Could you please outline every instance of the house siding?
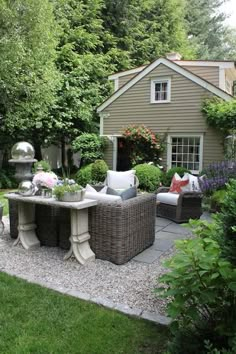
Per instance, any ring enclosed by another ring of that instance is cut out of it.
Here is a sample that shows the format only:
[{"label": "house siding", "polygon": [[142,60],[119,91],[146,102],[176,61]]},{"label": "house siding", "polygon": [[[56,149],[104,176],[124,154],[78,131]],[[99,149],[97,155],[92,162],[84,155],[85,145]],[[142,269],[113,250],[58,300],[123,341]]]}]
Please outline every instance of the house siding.
[{"label": "house siding", "polygon": [[184,68],[190,71],[206,80],[216,86],[219,87],[219,67],[215,66],[181,66]]},{"label": "house siding", "polygon": [[[166,66],[161,64],[109,105],[103,112],[109,113],[109,117],[104,120],[104,130],[103,134],[110,135],[118,135],[122,133],[123,128],[130,124],[144,124],[155,132],[163,135],[167,134],[176,133],[203,134],[203,167],[215,160],[221,160],[223,157],[222,136],[212,129],[208,127],[201,112],[202,101],[206,98],[212,96],[210,92]],[[157,77],[171,77],[171,102],[162,104],[150,104],[150,97],[151,80]],[[166,165],[166,153],[162,155]]]},{"label": "house siding", "polygon": [[118,86],[119,88],[123,86],[125,84],[137,74],[135,73],[133,74],[127,75],[119,77],[119,82],[118,80],[119,85]]},{"label": "house siding", "polygon": [[104,155],[104,159],[108,165],[109,169],[113,169],[113,144],[111,140],[108,140]]}]

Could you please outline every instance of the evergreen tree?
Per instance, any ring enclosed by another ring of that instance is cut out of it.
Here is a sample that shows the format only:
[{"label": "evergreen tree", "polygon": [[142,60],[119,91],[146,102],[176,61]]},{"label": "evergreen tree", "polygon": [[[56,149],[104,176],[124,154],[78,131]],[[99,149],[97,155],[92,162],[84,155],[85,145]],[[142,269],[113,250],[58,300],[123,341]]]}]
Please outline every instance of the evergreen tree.
[{"label": "evergreen tree", "polygon": [[185,2],[182,0],[105,0],[106,5],[103,11],[104,27],[111,32],[116,39],[118,48],[125,50],[129,53],[131,66],[147,63],[161,56],[165,56],[167,52],[178,51],[184,56],[191,58],[193,55],[193,51],[188,43],[185,27],[184,14],[184,8]]},{"label": "evergreen tree", "polygon": [[186,0],[186,19],[187,23],[189,40],[196,49],[197,58],[202,59],[227,59],[229,48],[231,44],[230,40],[228,40],[229,32],[224,23],[226,16],[221,10],[221,6],[225,0]]}]

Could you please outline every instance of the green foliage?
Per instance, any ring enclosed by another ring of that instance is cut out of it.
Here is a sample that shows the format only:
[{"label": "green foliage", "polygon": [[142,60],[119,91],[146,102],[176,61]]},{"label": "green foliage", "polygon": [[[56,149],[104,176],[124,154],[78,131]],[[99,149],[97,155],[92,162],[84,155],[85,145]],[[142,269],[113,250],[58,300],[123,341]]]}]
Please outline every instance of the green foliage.
[{"label": "green foliage", "polygon": [[123,0],[117,1],[109,0],[105,0],[105,8],[103,12],[104,27],[113,34],[116,42],[116,46],[123,51],[126,51],[129,59],[132,65],[141,65],[152,61],[161,56],[165,56],[167,52],[178,51],[188,58],[192,58],[192,50],[188,44],[185,27],[184,12],[185,2],[181,0],[152,0],[148,1],[138,0]]},{"label": "green foliage", "polygon": [[88,184],[96,184],[104,181],[106,177],[106,173],[108,169],[108,167],[105,161],[103,160],[97,160],[95,162],[85,166],[81,167],[79,171],[77,173],[75,178],[76,178],[77,183],[78,183],[85,187],[87,183]]},{"label": "green foliage", "polygon": [[159,168],[153,165],[145,164],[139,164],[134,167],[135,171],[136,169],[136,174],[139,180],[139,188],[140,188],[148,192],[155,192],[159,186],[162,172]]},{"label": "green foliage", "polygon": [[78,137],[74,140],[72,142],[72,148],[74,152],[80,151],[81,153],[81,158],[83,159],[83,163],[86,164],[91,163],[98,159],[102,159],[104,155],[104,151],[106,146],[106,140],[102,137],[99,136],[95,134],[83,133]]},{"label": "green foliage", "polygon": [[76,184],[65,184],[63,185],[58,185],[53,188],[53,193],[56,197],[58,199],[63,196],[67,192],[73,193],[74,192],[81,191],[82,189],[82,187],[80,185]]},{"label": "green foliage", "polygon": [[[159,288],[159,292],[165,297],[171,297],[171,301],[168,305],[167,313],[173,320],[172,328],[175,332],[179,327],[192,330],[196,327],[201,334],[205,332],[205,339],[214,338],[214,343],[220,345],[225,337],[229,339],[234,336],[236,328],[235,320],[236,312],[236,270],[230,263],[221,257],[221,249],[217,242],[211,238],[207,237],[196,237],[198,238],[176,242],[177,254],[171,259],[166,262],[166,265],[171,271],[160,278],[159,282],[167,284],[167,288]],[[189,352],[185,347],[182,352]]]},{"label": "green foliage", "polygon": [[49,162],[45,160],[40,160],[42,161],[38,161],[34,163],[32,171],[33,171],[34,174],[36,172],[38,167],[41,167],[42,168],[44,172],[50,172],[51,170],[51,166]]},{"label": "green foliage", "polygon": [[57,26],[53,16],[53,11],[51,2],[47,0],[43,1],[31,0],[17,0],[15,1],[1,1],[0,6],[0,59],[1,63],[0,72],[0,109],[1,121],[0,134],[10,141],[24,138],[34,142],[34,145],[38,145],[54,131],[54,120],[49,115],[49,109],[55,102],[55,93],[59,83],[59,74],[55,67],[55,49],[57,42],[56,36]]},{"label": "green foliage", "polygon": [[221,246],[223,255],[236,267],[236,180],[232,179],[229,184],[226,185],[226,194],[222,202],[221,207],[221,212],[217,216],[217,220],[220,230],[217,234],[217,240]]},{"label": "green foliage", "polygon": [[206,117],[207,123],[211,126],[218,129],[224,133],[226,133],[230,131],[231,130],[235,129],[236,125],[236,100],[226,101],[224,101],[218,98],[211,98],[213,99],[208,99],[204,101],[203,105],[202,110]]},{"label": "green foliage", "polygon": [[149,162],[150,161],[154,162],[158,162],[158,158],[161,151],[163,150],[163,146],[160,139],[159,139],[158,135],[153,132],[144,125],[139,126],[137,125],[130,125],[124,129],[123,134],[128,144],[130,158],[132,165]]},{"label": "green foliage", "polygon": [[231,39],[234,35],[230,29],[226,27],[224,22],[226,17],[222,10],[222,0],[187,0],[185,3],[185,17],[187,30],[190,44],[194,46],[196,53],[196,57],[200,59],[227,59],[235,57],[235,52],[234,41]]},{"label": "green foliage", "polygon": [[225,189],[221,189],[221,190],[214,191],[211,197],[211,209],[214,211],[220,211],[222,206],[224,203],[224,199],[226,195],[226,191]]},{"label": "green foliage", "polygon": [[[172,325],[174,336],[171,346],[173,353],[181,353],[180,348],[187,353],[206,353],[204,343],[208,340],[214,347],[213,353],[226,353],[234,352],[235,345],[236,321],[235,323],[236,309],[236,189],[236,180],[231,180],[227,187],[221,212],[217,213],[213,218],[213,222],[191,220],[190,224],[196,237],[192,239],[176,242],[177,254],[165,263],[171,271],[159,279],[159,283],[164,283],[166,287],[160,287],[157,291],[165,297],[169,297],[168,313],[174,320]],[[197,351],[190,351],[197,338]]]},{"label": "green foliage", "polygon": [[76,175],[76,182],[84,187],[87,185],[85,184],[90,184],[92,181],[92,165],[94,164],[91,164],[84,166],[80,168]]},{"label": "green foliage", "polygon": [[91,175],[93,183],[95,183],[95,184],[100,182],[104,182],[106,178],[106,175],[108,170],[108,166],[104,160],[97,160],[92,164],[91,171]]},{"label": "green foliage", "polygon": [[171,184],[172,179],[175,173],[178,173],[180,177],[183,177],[184,175],[184,173],[189,173],[191,172],[187,169],[183,167],[174,167],[170,169],[167,172],[163,173],[161,181],[164,186],[170,186]]},{"label": "green foliage", "polygon": [[1,169],[0,172],[0,189],[9,189],[16,188],[18,184],[17,183],[14,176],[15,171],[14,168],[9,168],[7,169]]}]

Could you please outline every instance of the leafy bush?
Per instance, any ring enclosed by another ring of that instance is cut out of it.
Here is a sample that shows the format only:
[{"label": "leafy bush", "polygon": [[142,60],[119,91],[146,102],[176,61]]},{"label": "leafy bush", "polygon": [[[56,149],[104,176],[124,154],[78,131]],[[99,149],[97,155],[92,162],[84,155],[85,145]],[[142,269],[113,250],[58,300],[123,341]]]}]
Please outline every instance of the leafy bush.
[{"label": "leafy bush", "polygon": [[139,180],[139,187],[144,190],[148,192],[155,192],[158,187],[159,187],[161,178],[162,172],[159,168],[153,165],[145,164],[140,164],[134,167],[135,171],[136,169],[136,174]]},{"label": "leafy bush", "polygon": [[163,145],[159,137],[159,136],[143,125],[137,126],[139,125],[130,125],[124,129],[123,134],[127,141],[129,145],[130,157],[131,162],[133,166],[139,164],[151,161],[157,163],[160,152],[163,151]]},{"label": "leafy bush", "polygon": [[214,191],[211,197],[211,210],[215,212],[216,211],[220,211],[222,206],[223,206],[224,199],[226,194],[226,190],[224,189],[219,189],[221,190]]},{"label": "leafy bush", "polygon": [[106,180],[106,175],[108,170],[108,166],[104,160],[96,160],[92,165],[91,171],[92,177],[93,184],[94,183],[104,182],[105,178]]},{"label": "leafy bush", "polygon": [[235,129],[236,123],[236,101],[234,100],[227,102],[218,98],[214,97],[215,98],[207,99],[205,100],[203,105],[202,110],[206,117],[207,123],[211,126],[225,132]]},{"label": "leafy bush", "polygon": [[[159,281],[164,283],[169,287],[165,288],[159,288],[159,292],[165,297],[171,298],[171,302],[167,305],[167,314],[173,318],[172,329],[175,334],[179,329],[183,330],[187,330],[202,339],[202,348],[198,348],[198,353],[204,353],[204,340],[210,340],[217,347],[221,348],[222,344],[229,347],[230,339],[234,336],[236,328],[235,318],[236,314],[236,270],[230,263],[221,257],[221,250],[219,244],[214,240],[208,237],[199,238],[177,241],[176,246],[178,253],[171,259],[165,263],[171,271],[160,278]],[[189,347],[183,348],[181,353],[191,353]],[[192,343],[188,340],[187,345]],[[178,353],[176,350],[172,353]]]},{"label": "leafy bush", "polygon": [[229,184],[226,185],[226,194],[222,202],[221,211],[216,217],[216,221],[219,226],[219,230],[216,235],[218,241],[221,247],[223,256],[226,257],[236,268],[236,180],[232,179]]},{"label": "leafy bush", "polygon": [[0,189],[7,189],[16,188],[18,184],[17,183],[14,176],[15,172],[15,169],[10,167],[7,169],[1,169],[0,172]]},{"label": "leafy bush", "polygon": [[[171,259],[166,262],[167,266],[171,271],[158,280],[168,286],[160,288],[156,291],[171,300],[168,306],[168,313],[174,320],[172,326],[174,338],[170,347],[170,353],[234,353],[236,341],[235,335],[236,331],[236,248],[236,180],[231,180],[226,187],[226,193],[222,207],[222,211],[216,214],[212,223],[193,220],[189,223],[194,229],[195,239],[180,241],[176,242],[178,253]],[[214,351],[205,351],[207,340],[210,345]],[[198,343],[196,352],[192,348],[197,338]]]},{"label": "leafy bush", "polygon": [[88,164],[93,162],[98,159],[102,159],[104,156],[104,151],[106,147],[106,139],[95,134],[85,133],[83,133],[83,134],[76,138],[72,143],[72,150],[75,152],[81,151],[81,160],[82,158],[84,164]]},{"label": "leafy bush", "polygon": [[161,181],[163,185],[167,187],[171,185],[171,182],[173,177],[175,173],[178,173],[180,177],[183,177],[184,175],[184,173],[189,173],[191,172],[187,169],[183,167],[174,167],[170,169],[165,173],[163,173]]},{"label": "leafy bush", "polygon": [[35,162],[32,169],[32,170],[34,174],[37,170],[37,169],[39,166],[42,167],[43,171],[46,172],[50,172],[51,170],[51,166],[49,162],[45,160],[43,160]]},{"label": "leafy bush", "polygon": [[105,161],[103,160],[96,160],[95,162],[88,165],[82,167],[78,172],[75,177],[77,182],[83,186],[86,186],[86,184],[96,184],[104,181],[106,177],[106,173],[108,169],[108,167]]},{"label": "leafy bush", "polygon": [[92,164],[91,164],[84,166],[80,168],[76,175],[76,182],[84,187],[89,183],[90,184],[92,180]]}]

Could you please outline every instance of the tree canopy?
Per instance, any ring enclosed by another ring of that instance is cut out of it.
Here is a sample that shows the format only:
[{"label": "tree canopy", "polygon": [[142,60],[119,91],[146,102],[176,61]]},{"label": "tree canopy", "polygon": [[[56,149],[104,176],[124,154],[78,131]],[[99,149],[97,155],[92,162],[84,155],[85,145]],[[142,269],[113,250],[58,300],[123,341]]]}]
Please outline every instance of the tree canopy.
[{"label": "tree canopy", "polygon": [[98,125],[96,108],[111,92],[111,86],[107,78],[112,72],[131,68],[151,61],[160,56],[165,56],[167,52],[178,51],[186,58],[221,58],[226,56],[226,52],[231,56],[235,55],[236,31],[226,29],[223,24],[224,16],[219,10],[223,0],[48,0],[41,1],[33,0],[16,0],[12,1],[0,0],[0,123],[1,142],[10,138],[31,140],[36,145],[52,142],[70,141],[83,132],[96,132]]},{"label": "tree canopy", "polygon": [[14,139],[26,138],[32,141],[36,144],[42,142],[49,132],[53,129],[53,125],[49,115],[49,108],[55,103],[55,92],[59,82],[59,75],[55,65],[56,51],[56,36],[55,32],[56,26],[53,15],[53,9],[51,4],[47,0],[43,1],[31,0],[17,0],[13,1],[0,1],[0,110],[1,120],[0,133],[4,140],[14,137]]},{"label": "tree canopy", "polygon": [[226,26],[224,22],[227,16],[222,12],[221,7],[225,0],[187,0],[185,9],[186,13],[185,17],[187,26],[189,41],[195,48],[196,52],[196,58],[201,59],[227,59],[234,58],[236,53],[235,43],[236,41],[236,35],[234,31]]}]

